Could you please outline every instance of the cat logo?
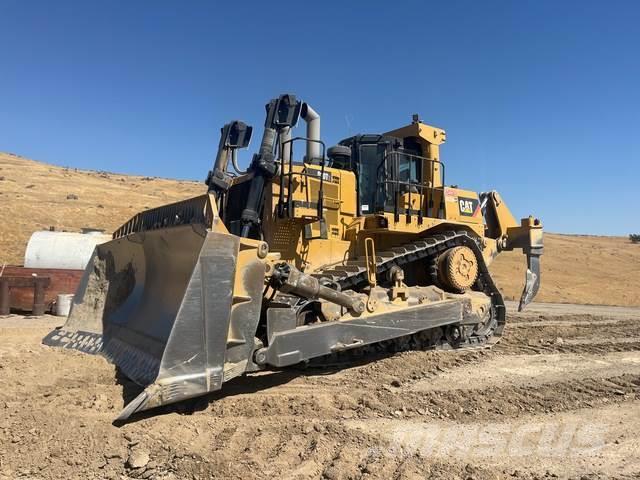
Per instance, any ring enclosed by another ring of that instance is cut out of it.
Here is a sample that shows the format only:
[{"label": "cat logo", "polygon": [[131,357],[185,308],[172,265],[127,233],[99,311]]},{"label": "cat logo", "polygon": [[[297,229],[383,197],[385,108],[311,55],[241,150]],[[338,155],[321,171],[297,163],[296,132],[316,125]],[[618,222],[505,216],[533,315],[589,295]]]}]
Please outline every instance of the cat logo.
[{"label": "cat logo", "polygon": [[465,198],[459,197],[458,201],[460,214],[464,216],[476,216],[480,211],[479,207],[479,203],[478,199],[470,198]]}]

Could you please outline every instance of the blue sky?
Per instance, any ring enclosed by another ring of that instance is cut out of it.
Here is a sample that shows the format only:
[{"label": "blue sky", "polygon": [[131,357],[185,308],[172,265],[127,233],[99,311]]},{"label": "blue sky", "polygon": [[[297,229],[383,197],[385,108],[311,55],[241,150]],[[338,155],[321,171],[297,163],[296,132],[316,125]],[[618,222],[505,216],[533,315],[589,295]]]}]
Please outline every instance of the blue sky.
[{"label": "blue sky", "polygon": [[447,167],[447,181],[473,190],[499,189],[516,216],[540,215],[548,231],[623,235],[640,229],[640,1],[488,1],[308,2],[108,1],[104,2],[0,0],[0,149],[64,166],[203,180],[214,157],[221,125],[232,119],[241,119],[261,130],[266,100],[289,91],[309,102],[322,116],[322,137],[329,145],[353,133],[386,131],[407,123],[414,112],[426,122],[447,129],[448,141],[441,153]]}]

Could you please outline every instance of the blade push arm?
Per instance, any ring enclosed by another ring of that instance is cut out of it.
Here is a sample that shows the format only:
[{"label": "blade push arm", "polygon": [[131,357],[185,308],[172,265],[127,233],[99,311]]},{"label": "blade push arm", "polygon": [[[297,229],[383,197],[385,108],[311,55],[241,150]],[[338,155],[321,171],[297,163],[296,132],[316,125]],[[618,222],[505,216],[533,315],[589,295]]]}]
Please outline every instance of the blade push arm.
[{"label": "blade push arm", "polygon": [[522,311],[526,305],[530,303],[538,292],[540,285],[540,257],[543,252],[543,228],[540,220],[531,216],[522,219],[519,225],[497,191],[482,194],[482,200],[488,236],[497,240],[498,251],[509,251],[521,248],[527,259],[527,269],[524,288],[521,297],[518,310]]}]

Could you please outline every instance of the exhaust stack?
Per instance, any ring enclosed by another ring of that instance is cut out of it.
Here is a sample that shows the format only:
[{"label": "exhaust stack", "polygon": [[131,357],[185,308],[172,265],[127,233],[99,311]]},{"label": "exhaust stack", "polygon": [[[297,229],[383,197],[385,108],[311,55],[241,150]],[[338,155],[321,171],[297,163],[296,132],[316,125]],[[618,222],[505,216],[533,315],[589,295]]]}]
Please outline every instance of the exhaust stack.
[{"label": "exhaust stack", "polygon": [[291,143],[285,143],[290,141],[292,137],[291,128],[286,126],[282,131],[280,135],[280,154],[283,160],[285,165],[289,165],[291,150]]},{"label": "exhaust stack", "polygon": [[[308,139],[320,141],[320,115],[307,103],[303,103],[301,111],[301,115],[307,124],[307,130],[306,135]],[[320,143],[308,141],[307,143],[306,156],[306,161],[309,162],[312,160],[321,158],[321,147]]]}]

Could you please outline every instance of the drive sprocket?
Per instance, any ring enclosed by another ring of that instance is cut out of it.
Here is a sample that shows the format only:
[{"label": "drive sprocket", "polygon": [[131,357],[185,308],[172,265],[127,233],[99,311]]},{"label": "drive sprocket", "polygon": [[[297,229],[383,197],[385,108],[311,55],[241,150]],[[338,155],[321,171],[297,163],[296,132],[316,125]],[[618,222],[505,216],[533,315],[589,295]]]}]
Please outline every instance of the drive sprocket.
[{"label": "drive sprocket", "polygon": [[462,293],[471,288],[477,280],[478,274],[478,263],[474,253],[468,246],[457,246],[449,249],[438,257],[438,279],[440,283],[452,290]]}]

